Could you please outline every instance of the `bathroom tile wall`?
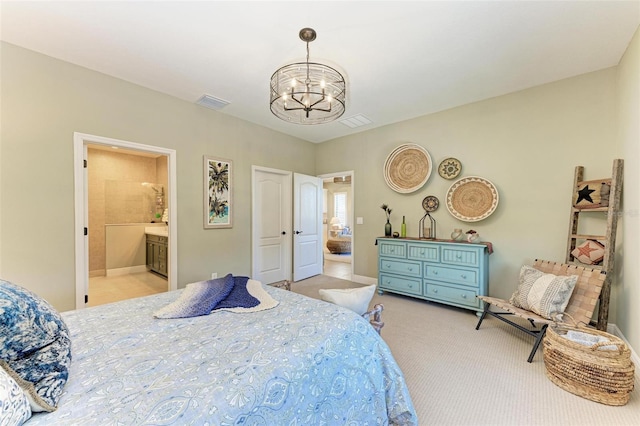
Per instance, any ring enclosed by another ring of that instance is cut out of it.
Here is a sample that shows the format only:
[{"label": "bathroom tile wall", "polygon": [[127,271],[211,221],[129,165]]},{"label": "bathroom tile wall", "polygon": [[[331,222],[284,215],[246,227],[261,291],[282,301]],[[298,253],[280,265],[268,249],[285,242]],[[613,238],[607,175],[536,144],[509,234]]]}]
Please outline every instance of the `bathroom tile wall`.
[{"label": "bathroom tile wall", "polygon": [[164,187],[166,201],[166,178],[167,174],[165,157],[156,158],[100,149],[90,148],[88,150],[88,175],[89,247],[89,273],[91,277],[105,275],[106,266],[105,224],[122,223],[143,223],[150,222],[155,212],[155,206],[153,197],[154,191],[148,186],[141,185],[142,182],[157,183]]}]

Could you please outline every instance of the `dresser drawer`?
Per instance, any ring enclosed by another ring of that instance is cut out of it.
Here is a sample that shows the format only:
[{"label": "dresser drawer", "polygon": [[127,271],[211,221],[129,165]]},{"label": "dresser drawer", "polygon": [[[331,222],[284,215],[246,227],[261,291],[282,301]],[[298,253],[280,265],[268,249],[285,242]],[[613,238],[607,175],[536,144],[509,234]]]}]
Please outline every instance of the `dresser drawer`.
[{"label": "dresser drawer", "polygon": [[393,259],[380,258],[380,272],[386,272],[395,274],[399,274],[418,277],[421,277],[421,262],[398,261]]},{"label": "dresser drawer", "polygon": [[422,293],[422,287],[420,279],[416,279],[406,278],[388,275],[384,274],[380,274],[379,283],[379,289],[386,289],[420,296]]},{"label": "dresser drawer", "polygon": [[399,242],[379,241],[379,255],[382,256],[398,258],[406,258],[407,256],[406,249],[407,251],[407,244],[403,242]]},{"label": "dresser drawer", "polygon": [[467,247],[469,248],[461,247],[443,246],[441,252],[441,263],[461,266],[476,267],[480,266],[480,258],[484,250],[484,246],[480,247]]},{"label": "dresser drawer", "polygon": [[443,301],[475,308],[480,308],[479,299],[476,298],[477,292],[472,290],[462,289],[425,282],[425,296],[431,299]]},{"label": "dresser drawer", "polygon": [[424,278],[434,280],[444,281],[455,284],[468,285],[466,286],[478,287],[479,281],[478,270],[453,268],[448,267],[425,264]]},{"label": "dresser drawer", "polygon": [[409,243],[407,246],[407,258],[413,260],[430,261],[435,262],[439,262],[440,255],[439,246],[429,246]]}]

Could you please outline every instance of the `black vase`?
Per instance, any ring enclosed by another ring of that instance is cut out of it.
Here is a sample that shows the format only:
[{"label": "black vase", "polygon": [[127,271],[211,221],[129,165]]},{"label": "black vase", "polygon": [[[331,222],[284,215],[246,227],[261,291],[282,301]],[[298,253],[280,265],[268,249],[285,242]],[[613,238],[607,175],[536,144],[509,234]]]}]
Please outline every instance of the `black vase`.
[{"label": "black vase", "polygon": [[385,225],[385,235],[386,237],[390,237],[392,234],[392,227],[389,221],[389,219],[387,219],[387,221]]}]

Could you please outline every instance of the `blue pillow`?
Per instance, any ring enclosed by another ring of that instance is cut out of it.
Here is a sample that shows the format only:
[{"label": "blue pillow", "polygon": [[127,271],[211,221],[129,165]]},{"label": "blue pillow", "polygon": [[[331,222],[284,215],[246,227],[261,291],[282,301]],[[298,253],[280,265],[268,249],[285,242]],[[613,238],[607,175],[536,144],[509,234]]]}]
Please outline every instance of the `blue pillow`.
[{"label": "blue pillow", "polygon": [[68,328],[59,314],[49,303],[35,294],[21,287],[0,279],[0,364],[16,381],[24,390],[34,412],[55,410],[60,396],[68,378],[68,370],[71,360],[71,345]]},{"label": "blue pillow", "polygon": [[210,314],[213,308],[217,306],[219,302],[226,298],[234,287],[234,280],[233,275],[229,274],[222,278],[206,281],[188,284],[179,296],[177,300],[155,312],[153,317],[166,319],[171,318],[185,318]]}]

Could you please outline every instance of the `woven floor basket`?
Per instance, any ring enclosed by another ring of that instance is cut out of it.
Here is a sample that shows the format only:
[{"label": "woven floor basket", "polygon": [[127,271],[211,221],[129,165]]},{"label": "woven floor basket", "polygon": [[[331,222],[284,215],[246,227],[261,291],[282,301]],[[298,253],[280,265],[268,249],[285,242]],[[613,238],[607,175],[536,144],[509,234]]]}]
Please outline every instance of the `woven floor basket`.
[{"label": "woven floor basket", "polygon": [[[630,358],[630,351],[626,344],[618,337],[595,329],[587,328],[577,328],[557,325],[549,327],[543,341],[543,352],[547,378],[563,389],[574,394],[590,400],[609,405],[618,406],[626,404],[634,387],[634,381],[635,367]],[[564,337],[569,330],[574,330],[593,335],[605,336],[610,342],[597,344],[593,346],[586,346],[572,341]],[[611,345],[617,346],[617,350],[604,350],[597,347]]]}]

